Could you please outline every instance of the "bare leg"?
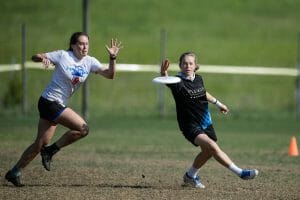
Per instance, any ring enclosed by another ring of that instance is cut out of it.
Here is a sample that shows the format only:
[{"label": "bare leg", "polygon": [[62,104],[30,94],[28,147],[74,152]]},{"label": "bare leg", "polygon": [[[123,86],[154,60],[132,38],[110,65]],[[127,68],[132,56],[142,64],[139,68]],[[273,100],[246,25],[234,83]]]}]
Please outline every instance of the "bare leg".
[{"label": "bare leg", "polygon": [[24,185],[20,183],[20,170],[25,167],[41,152],[43,166],[48,170],[50,170],[50,165],[52,156],[61,148],[74,142],[88,134],[88,127],[83,119],[70,108],[66,108],[57,119],[56,122],[61,124],[71,129],[63,135],[57,142],[52,145],[48,147],[44,148],[50,141],[54,134],[56,129],[56,124],[46,120],[42,119],[39,120],[38,130],[38,134],[36,139],[34,143],[29,146],[23,153],[21,157],[15,166],[10,170],[9,170],[5,176],[6,180],[13,183],[14,185],[20,187]]},{"label": "bare leg", "polygon": [[211,152],[204,149],[196,156],[196,157],[193,163],[193,167],[197,169],[200,169],[212,156]]},{"label": "bare leg", "polygon": [[[227,168],[229,167],[232,162],[230,158],[228,157],[226,153],[222,151],[216,142],[211,139],[205,134],[200,134],[196,137],[195,142],[196,144],[200,146],[203,152],[207,152],[204,154],[208,154],[205,156],[211,155],[221,164]],[[196,160],[195,158],[195,165],[196,165],[201,167],[207,160],[205,161],[206,156],[201,157],[200,155],[200,158]]]},{"label": "bare leg", "polygon": [[21,157],[15,166],[16,168],[21,169],[26,167],[36,156],[40,152],[43,147],[43,146],[47,145],[53,136],[55,132],[56,128],[56,125],[46,120],[42,119],[39,120],[38,128],[38,132],[37,137],[34,143],[29,146],[23,153]]},{"label": "bare leg", "polygon": [[66,108],[56,121],[58,123],[70,129],[55,142],[58,147],[61,148],[73,143],[74,142],[81,138],[86,136],[88,134],[89,130],[87,125],[85,121],[75,112],[71,109],[70,108]]},{"label": "bare leg", "polygon": [[225,152],[222,151],[216,142],[211,139],[205,134],[199,134],[195,139],[194,143],[200,146],[202,150],[196,157],[193,164],[188,173],[191,174],[193,173],[195,175],[200,168],[205,164],[207,160],[213,156],[220,164],[229,169],[241,178],[244,179],[251,179],[255,178],[258,174],[258,170],[254,169],[252,169],[248,170],[248,169],[244,170],[236,166],[228,156]]},{"label": "bare leg", "polygon": [[63,135],[54,143],[51,145],[44,148],[41,152],[42,159],[42,163],[45,169],[49,171],[50,171],[50,168],[52,160],[53,155],[54,155],[62,148],[80,139],[88,134],[88,126],[87,126],[85,121],[75,112],[70,108],[66,108],[55,121],[55,122],[64,126],[70,129]]}]

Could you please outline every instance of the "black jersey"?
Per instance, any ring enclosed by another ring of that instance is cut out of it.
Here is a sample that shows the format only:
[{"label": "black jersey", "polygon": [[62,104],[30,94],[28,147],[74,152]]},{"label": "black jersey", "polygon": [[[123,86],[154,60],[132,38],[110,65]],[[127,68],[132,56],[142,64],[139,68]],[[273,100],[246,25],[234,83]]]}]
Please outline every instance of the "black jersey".
[{"label": "black jersey", "polygon": [[193,130],[198,129],[204,130],[212,124],[211,116],[208,107],[208,103],[206,95],[206,90],[204,86],[202,77],[200,75],[196,75],[193,81],[184,78],[179,75],[177,77],[181,78],[181,82],[174,84],[166,84],[171,90],[175,101],[177,113],[177,119],[179,127],[182,132],[188,132]]}]

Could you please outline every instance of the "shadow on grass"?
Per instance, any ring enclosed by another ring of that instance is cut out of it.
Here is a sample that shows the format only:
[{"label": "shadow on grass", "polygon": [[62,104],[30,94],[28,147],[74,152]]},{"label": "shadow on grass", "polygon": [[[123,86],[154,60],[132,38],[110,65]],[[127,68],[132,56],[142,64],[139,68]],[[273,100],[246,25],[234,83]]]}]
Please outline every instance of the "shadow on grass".
[{"label": "shadow on grass", "polygon": [[3,183],[2,182],[1,187],[14,188],[39,187],[67,187],[79,187],[77,188],[84,187],[91,187],[108,188],[127,189],[127,188],[134,189],[158,189],[179,190],[188,189],[192,189],[194,188],[189,188],[182,186],[175,187],[169,186],[164,186],[154,185],[156,186],[150,185],[135,185],[117,184],[94,184],[96,185],[90,184],[63,184],[59,185],[45,184],[26,184],[22,187],[16,187],[13,185],[9,183]]},{"label": "shadow on grass", "polygon": [[124,188],[141,189],[147,189],[151,188],[153,189],[156,187],[144,185],[126,185],[116,184],[118,185],[110,184],[100,184],[96,185],[84,184],[64,184],[60,185],[44,184],[26,184],[22,187],[16,187],[13,185],[9,183],[4,183],[0,186],[4,187],[13,188],[18,188],[35,187],[92,187],[109,188]]},{"label": "shadow on grass", "polygon": [[100,184],[95,186],[98,186],[96,187],[107,188],[124,188],[139,189],[154,189],[155,187],[147,185],[127,185],[123,184],[125,185],[119,184]]}]

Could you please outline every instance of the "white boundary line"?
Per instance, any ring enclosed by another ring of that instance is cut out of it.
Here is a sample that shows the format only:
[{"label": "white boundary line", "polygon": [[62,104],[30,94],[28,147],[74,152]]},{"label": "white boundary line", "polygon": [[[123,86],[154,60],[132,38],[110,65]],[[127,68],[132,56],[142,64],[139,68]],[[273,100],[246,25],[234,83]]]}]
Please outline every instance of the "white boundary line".
[{"label": "white boundary line", "polygon": [[[200,65],[200,73],[212,73],[235,74],[241,74],[264,75],[268,75],[291,76],[298,76],[298,70],[290,68],[270,67],[247,66],[236,66],[214,65]],[[117,64],[117,71],[138,72],[159,72],[159,65],[152,65],[132,64]],[[0,65],[0,72],[11,71],[21,70],[21,64],[6,64],[4,65]],[[35,69],[43,69],[42,63],[26,62],[26,68]],[[171,64],[168,71],[179,71],[178,65]],[[106,65],[108,64],[103,64]]]}]

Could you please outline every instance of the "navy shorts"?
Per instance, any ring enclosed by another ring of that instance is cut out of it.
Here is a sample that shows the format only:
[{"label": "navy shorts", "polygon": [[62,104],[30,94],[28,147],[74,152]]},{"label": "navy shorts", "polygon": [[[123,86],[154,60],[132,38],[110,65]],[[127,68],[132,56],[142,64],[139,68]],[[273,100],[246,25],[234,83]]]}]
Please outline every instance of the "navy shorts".
[{"label": "navy shorts", "polygon": [[182,131],[182,132],[186,139],[194,145],[197,146],[199,146],[194,143],[195,138],[200,134],[206,134],[208,137],[216,142],[217,140],[217,138],[213,125],[209,125],[206,129],[203,130],[199,128],[196,128],[189,131]]},{"label": "navy shorts", "polygon": [[60,104],[56,101],[51,101],[41,96],[38,102],[38,111],[39,109],[40,118],[45,119],[52,122],[56,123],[55,120],[64,110],[67,107]]}]

